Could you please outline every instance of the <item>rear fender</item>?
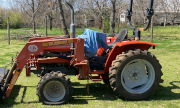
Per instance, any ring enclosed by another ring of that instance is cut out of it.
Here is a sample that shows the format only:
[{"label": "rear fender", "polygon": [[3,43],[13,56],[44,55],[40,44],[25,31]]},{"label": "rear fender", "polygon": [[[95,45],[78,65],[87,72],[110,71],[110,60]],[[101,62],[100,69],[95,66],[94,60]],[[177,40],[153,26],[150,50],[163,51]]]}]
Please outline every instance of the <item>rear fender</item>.
[{"label": "rear fender", "polygon": [[152,45],[155,50],[156,45],[157,46],[156,44],[142,41],[122,41],[124,42],[120,42],[116,43],[116,44],[109,54],[109,55],[106,62],[104,71],[107,72],[109,72],[109,68],[111,65],[113,60],[115,60],[117,55],[122,54],[122,52],[129,50],[138,49],[148,50]]}]

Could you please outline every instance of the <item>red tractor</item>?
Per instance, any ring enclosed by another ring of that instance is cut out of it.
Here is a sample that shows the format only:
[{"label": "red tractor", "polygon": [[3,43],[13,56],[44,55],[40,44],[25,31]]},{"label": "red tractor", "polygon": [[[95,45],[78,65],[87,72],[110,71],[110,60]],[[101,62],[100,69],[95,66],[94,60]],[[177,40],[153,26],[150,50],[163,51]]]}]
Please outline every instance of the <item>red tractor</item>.
[{"label": "red tractor", "polygon": [[[26,76],[30,76],[30,72],[32,72],[40,75],[41,79],[37,86],[37,93],[39,100],[46,104],[62,104],[68,101],[72,96],[73,88],[72,90],[71,82],[67,75],[77,75],[79,80],[87,80],[91,79],[93,81],[104,81],[105,83],[110,85],[112,89],[117,95],[129,100],[141,100],[147,98],[154,93],[158,86],[163,80],[161,80],[162,73],[161,70],[161,66],[159,62],[154,55],[147,51],[151,47],[155,48],[156,44],[140,41],[140,31],[144,31],[148,29],[153,13],[153,0],[150,0],[150,6],[147,10],[147,17],[148,21],[145,29],[137,28],[133,28],[131,24],[132,6],[133,0],[131,0],[130,5],[130,9],[127,15],[129,22],[130,27],[134,30],[134,39],[130,40],[127,36],[127,29],[123,29],[116,37],[108,38],[104,40],[102,33],[98,37],[101,41],[98,40],[96,36],[93,41],[93,43],[91,38],[98,35],[90,36],[92,35],[85,34],[88,36],[84,38],[75,38],[74,11],[72,6],[68,3],[67,3],[71,8],[72,13],[71,36],[69,39],[68,36],[54,37],[32,38],[28,41],[13,63],[12,68],[9,70],[0,67],[0,102],[3,99],[8,98],[18,78],[24,67],[26,68]],[[89,57],[90,52],[88,48],[93,49],[94,52]],[[88,47],[84,44],[86,43],[89,45]],[[99,46],[99,41],[102,46]],[[95,51],[94,46],[97,46]]]}]

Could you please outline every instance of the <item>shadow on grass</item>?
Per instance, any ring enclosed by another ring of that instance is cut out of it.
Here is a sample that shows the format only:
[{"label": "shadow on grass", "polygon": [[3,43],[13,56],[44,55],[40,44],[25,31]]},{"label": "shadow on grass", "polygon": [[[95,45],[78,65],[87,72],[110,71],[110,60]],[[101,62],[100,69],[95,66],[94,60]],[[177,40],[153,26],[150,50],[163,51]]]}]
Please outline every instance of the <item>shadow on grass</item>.
[{"label": "shadow on grass", "polygon": [[[150,99],[151,100],[179,100],[180,98],[180,81],[175,81],[168,83],[172,86],[165,87],[161,86],[159,88],[155,93]],[[175,90],[177,91],[179,92],[175,92]]]},{"label": "shadow on grass", "polygon": [[88,95],[86,86],[88,85],[85,84],[83,85],[77,82],[75,83],[72,84],[72,85],[74,89],[73,93],[73,97],[69,102],[69,104],[88,104],[88,100],[106,100],[111,101],[116,100],[118,99],[110,87],[104,84],[98,83],[93,83],[89,84],[89,97]]},{"label": "shadow on grass", "polygon": [[[72,83],[73,88],[73,95],[71,99],[70,99],[68,103],[71,104],[88,104],[88,100],[107,100],[112,101],[117,99],[117,98],[113,92],[110,87],[104,84],[98,83],[93,83],[89,85],[90,94],[88,97],[87,91],[86,84],[74,83]],[[10,97],[2,101],[0,105],[0,108],[8,107],[12,107],[13,105],[22,104],[40,103],[42,102],[36,101],[24,102],[23,98],[24,99],[27,92],[27,89],[30,87],[36,88],[36,86],[27,86],[15,85],[11,94]],[[19,92],[21,88],[23,88],[22,95],[19,102],[16,102],[16,98],[18,97],[19,93]],[[35,93],[34,95],[36,95]]]},{"label": "shadow on grass", "polygon": [[[29,87],[33,87],[33,88],[37,86],[27,86],[15,85],[9,97],[1,102],[0,104],[0,108],[12,107],[13,105],[18,104],[24,103],[28,104],[33,103],[40,103],[36,101],[28,102],[24,102],[23,100],[25,96],[27,88]],[[21,88],[25,88],[24,89],[21,100],[22,101],[18,102],[15,101],[17,97],[19,94],[19,92]]]},{"label": "shadow on grass", "polygon": [[175,36],[158,36],[160,37],[155,37],[159,40],[176,40],[180,39],[179,37]]},{"label": "shadow on grass", "polygon": [[[86,85],[85,84],[81,84],[77,82],[76,83],[72,83],[72,85],[74,89],[73,94],[73,98],[67,103],[72,104],[88,104],[88,101],[91,100],[96,100],[113,101],[118,99],[118,98],[115,94],[110,87],[104,84],[98,83],[93,83],[89,84],[90,95],[88,97]],[[166,87],[160,86],[158,90],[156,91],[154,95],[149,98],[149,100],[176,100],[180,99],[180,81],[172,81],[174,82],[170,82],[170,84],[171,86]],[[16,85],[13,90],[9,98],[6,99],[1,102],[0,107],[1,108],[8,107],[12,107],[13,105],[22,104],[30,104],[40,103],[42,102],[36,101],[24,102],[24,100],[23,100],[27,91],[25,91],[29,88],[27,87],[31,87],[36,88],[36,86],[26,86]],[[20,88],[24,88],[24,90],[20,102],[17,102],[15,101],[19,93]],[[178,92],[174,92],[174,90],[178,90]],[[34,95],[36,95],[35,93]]]}]

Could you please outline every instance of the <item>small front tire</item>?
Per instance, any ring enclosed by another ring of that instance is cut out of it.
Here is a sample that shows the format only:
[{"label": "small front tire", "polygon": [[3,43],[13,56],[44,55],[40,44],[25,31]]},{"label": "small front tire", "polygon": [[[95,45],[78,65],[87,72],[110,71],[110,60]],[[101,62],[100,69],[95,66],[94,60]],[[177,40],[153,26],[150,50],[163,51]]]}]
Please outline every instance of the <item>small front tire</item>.
[{"label": "small front tire", "polygon": [[68,101],[72,96],[72,90],[71,83],[67,76],[64,74],[60,72],[50,72],[52,73],[47,73],[47,74],[43,76],[38,84],[37,89],[37,94],[39,98],[39,100],[43,102],[45,104],[55,105],[59,104],[63,104],[67,102],[68,102]]}]

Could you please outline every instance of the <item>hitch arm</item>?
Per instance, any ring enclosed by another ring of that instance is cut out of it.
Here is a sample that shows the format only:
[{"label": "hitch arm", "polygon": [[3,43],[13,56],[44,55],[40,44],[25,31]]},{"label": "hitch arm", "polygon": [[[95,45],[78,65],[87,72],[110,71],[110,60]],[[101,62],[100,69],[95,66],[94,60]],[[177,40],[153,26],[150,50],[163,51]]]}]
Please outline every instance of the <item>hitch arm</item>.
[{"label": "hitch arm", "polygon": [[126,16],[128,20],[129,26],[132,30],[136,29],[132,26],[131,18],[132,16],[132,12],[133,0],[130,0],[130,3],[129,10],[127,10],[127,15]]},{"label": "hitch arm", "polygon": [[146,9],[147,11],[146,16],[148,20],[148,22],[147,22],[145,27],[143,31],[146,31],[149,27],[150,26],[152,17],[154,13],[153,4],[154,0],[150,0],[149,6],[150,7]]},{"label": "hitch arm", "polygon": [[[150,0],[149,3],[149,8],[145,9],[147,10],[146,15],[148,21],[147,22],[145,28],[141,28],[138,30],[142,31],[146,31],[149,27],[151,23],[151,20],[154,13],[153,6],[153,4],[154,0]],[[130,0],[130,6],[128,11],[127,9],[127,15],[126,16],[128,20],[129,26],[132,30],[135,30],[136,28],[132,26],[131,18],[132,16],[133,11],[132,10],[133,4],[133,0]]]}]

